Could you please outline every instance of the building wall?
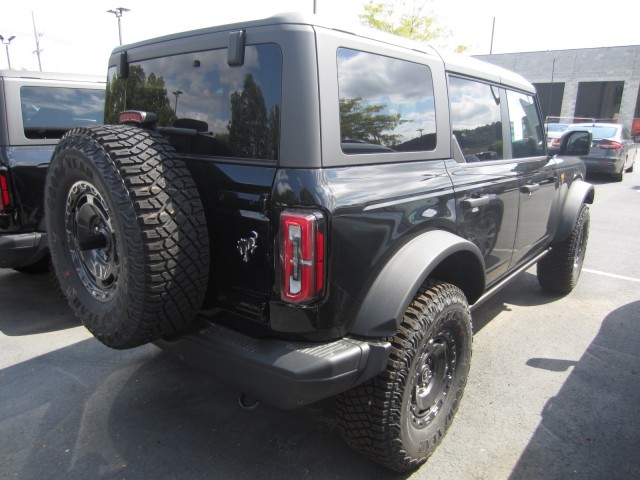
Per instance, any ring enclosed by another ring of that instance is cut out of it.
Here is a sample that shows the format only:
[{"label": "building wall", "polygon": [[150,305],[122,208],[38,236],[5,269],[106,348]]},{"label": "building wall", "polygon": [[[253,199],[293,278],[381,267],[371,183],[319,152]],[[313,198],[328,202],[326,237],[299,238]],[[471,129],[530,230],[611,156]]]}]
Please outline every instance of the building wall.
[{"label": "building wall", "polygon": [[550,83],[563,82],[565,86],[561,112],[561,116],[572,117],[575,111],[579,82],[610,81],[623,81],[624,85],[619,114],[619,120],[630,129],[637,105],[640,85],[640,45],[628,46],[516,53],[485,55],[478,55],[477,58],[508,69],[520,74],[532,83]]}]

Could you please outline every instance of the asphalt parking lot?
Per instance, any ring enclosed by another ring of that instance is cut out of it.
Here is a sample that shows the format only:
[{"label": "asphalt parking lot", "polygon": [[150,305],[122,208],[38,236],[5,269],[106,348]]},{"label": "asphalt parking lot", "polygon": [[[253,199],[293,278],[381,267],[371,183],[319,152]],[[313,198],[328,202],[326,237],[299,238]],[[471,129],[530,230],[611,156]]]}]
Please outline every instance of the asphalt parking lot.
[{"label": "asphalt parking lot", "polygon": [[27,275],[0,269],[0,478],[30,479],[369,479],[373,478],[460,479],[639,479],[640,471],[640,164],[635,173],[627,175],[621,184],[595,177],[596,201],[591,210],[591,231],[585,266],[578,288],[568,297],[550,296],[538,287],[533,268],[474,312],[474,351],[469,383],[457,417],[440,447],[425,466],[410,475],[391,474],[348,449],[338,434],[331,400],[286,413],[262,404],[250,412],[238,406],[238,394],[203,374],[178,363],[153,345],[129,351],[113,351],[101,345],[77,322],[44,275]]}]

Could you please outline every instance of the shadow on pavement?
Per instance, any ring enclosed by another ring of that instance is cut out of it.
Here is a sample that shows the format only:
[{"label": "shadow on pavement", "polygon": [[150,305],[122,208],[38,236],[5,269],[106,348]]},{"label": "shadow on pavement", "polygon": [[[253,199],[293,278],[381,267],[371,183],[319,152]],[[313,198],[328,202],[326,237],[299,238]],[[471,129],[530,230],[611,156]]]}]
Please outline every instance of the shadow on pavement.
[{"label": "shadow on pavement", "polygon": [[484,303],[474,310],[472,316],[474,333],[478,332],[488,324],[493,319],[503,312],[510,311],[510,305],[523,306],[542,306],[560,300],[562,296],[550,293],[541,288],[534,273],[527,271],[520,274],[501,290],[491,297]]},{"label": "shadow on pavement", "polygon": [[71,312],[65,300],[61,298],[52,285],[48,273],[36,274],[27,274],[11,271],[4,271],[0,278],[0,296],[3,300],[0,318],[0,332],[7,336],[24,336],[45,333],[76,327],[81,324]]},{"label": "shadow on pavement", "polygon": [[336,479],[407,478],[392,474],[350,450],[342,440],[334,421],[333,402],[327,401],[293,411],[279,411],[263,405],[250,412],[238,407],[237,395],[211,378],[178,363],[152,345],[128,351],[113,351],[91,338],[0,371],[0,478],[129,479],[172,478],[205,479],[223,478],[272,479]]},{"label": "shadow on pavement", "polygon": [[574,368],[557,395],[548,401],[542,414],[542,420],[510,476],[510,480],[533,479],[543,479],[547,480],[572,478],[589,479],[636,479],[640,478],[640,373],[640,302],[634,302],[612,312],[605,318],[597,335],[578,362],[561,359],[544,358],[532,358],[526,364],[532,367],[553,370]]}]

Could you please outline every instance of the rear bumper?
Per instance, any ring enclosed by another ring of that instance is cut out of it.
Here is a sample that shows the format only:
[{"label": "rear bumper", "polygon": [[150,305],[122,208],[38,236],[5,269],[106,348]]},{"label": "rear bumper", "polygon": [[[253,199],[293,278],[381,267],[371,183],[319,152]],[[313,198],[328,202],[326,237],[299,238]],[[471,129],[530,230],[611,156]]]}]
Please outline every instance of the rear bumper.
[{"label": "rear bumper", "polygon": [[31,233],[9,234],[0,234],[0,268],[16,268],[25,267],[34,264],[43,258],[47,251],[47,240],[46,233],[40,232],[29,232]]},{"label": "rear bumper", "polygon": [[604,157],[600,158],[583,158],[587,172],[590,173],[602,173],[613,174],[618,173],[622,170],[624,163],[624,159],[620,158],[609,158]]},{"label": "rear bumper", "polygon": [[198,332],[187,334],[175,339],[157,341],[156,345],[185,362],[199,368],[236,387],[241,391],[278,408],[290,409],[307,405],[343,392],[373,377],[385,369],[391,345],[387,342],[368,342],[347,337],[336,341],[325,343],[300,342],[252,337],[216,324],[210,324]]}]

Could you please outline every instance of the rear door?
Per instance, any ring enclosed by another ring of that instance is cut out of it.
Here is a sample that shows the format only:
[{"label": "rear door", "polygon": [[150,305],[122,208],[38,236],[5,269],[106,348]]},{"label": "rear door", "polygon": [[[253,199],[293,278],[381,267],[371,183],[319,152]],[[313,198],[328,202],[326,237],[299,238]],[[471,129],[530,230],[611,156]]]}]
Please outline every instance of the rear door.
[{"label": "rear door", "polygon": [[448,161],[447,165],[454,187],[456,199],[455,209],[458,222],[458,233],[478,246],[484,258],[486,269],[487,283],[491,284],[507,271],[511,261],[518,219],[520,172],[518,163],[509,159],[504,150],[504,140],[507,130],[503,120],[506,108],[500,87],[474,79],[450,75],[448,80],[454,154],[455,161]]}]

